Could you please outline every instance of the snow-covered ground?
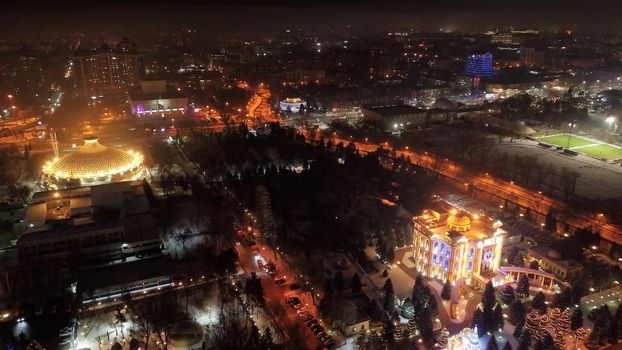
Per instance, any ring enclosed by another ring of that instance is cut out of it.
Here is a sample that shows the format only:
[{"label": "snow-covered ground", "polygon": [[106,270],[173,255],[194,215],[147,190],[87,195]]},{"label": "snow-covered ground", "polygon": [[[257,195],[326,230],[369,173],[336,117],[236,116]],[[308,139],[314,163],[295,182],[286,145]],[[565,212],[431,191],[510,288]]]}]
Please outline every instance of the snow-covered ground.
[{"label": "snow-covered ground", "polygon": [[618,164],[614,164],[608,163],[582,155],[576,156],[565,155],[558,151],[547,149],[537,146],[536,142],[524,140],[514,140],[514,142],[505,142],[489,146],[496,151],[501,151],[506,152],[509,156],[519,155],[523,156],[527,155],[536,157],[539,164],[545,164],[550,163],[559,170],[565,167],[580,174],[576,184],[576,194],[588,198],[610,198],[622,196],[622,167]]}]

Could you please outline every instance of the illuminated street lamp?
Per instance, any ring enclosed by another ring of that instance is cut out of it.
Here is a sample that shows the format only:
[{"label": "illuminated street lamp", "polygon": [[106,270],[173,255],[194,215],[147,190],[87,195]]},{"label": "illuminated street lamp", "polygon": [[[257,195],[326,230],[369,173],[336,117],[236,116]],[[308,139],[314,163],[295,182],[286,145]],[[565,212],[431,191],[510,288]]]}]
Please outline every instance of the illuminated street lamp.
[{"label": "illuminated street lamp", "polygon": [[616,120],[617,119],[613,116],[610,116],[606,118],[605,121],[609,124],[608,127],[609,131],[612,127],[613,126],[614,128],[614,133],[617,129],[618,125],[614,123]]}]

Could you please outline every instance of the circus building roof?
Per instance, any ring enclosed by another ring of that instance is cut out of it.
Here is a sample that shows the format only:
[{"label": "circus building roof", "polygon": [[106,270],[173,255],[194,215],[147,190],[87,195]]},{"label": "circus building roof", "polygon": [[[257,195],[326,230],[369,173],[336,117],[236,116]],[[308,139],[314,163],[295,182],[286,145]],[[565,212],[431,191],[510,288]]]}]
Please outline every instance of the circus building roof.
[{"label": "circus building roof", "polygon": [[92,136],[84,138],[84,145],[74,152],[48,162],[43,168],[44,175],[59,180],[77,180],[81,182],[110,182],[115,181],[115,178],[120,178],[116,181],[125,180],[127,176],[134,173],[138,169],[142,169],[143,158],[140,153],[131,151],[126,152],[108,147],[99,143],[97,137]]}]

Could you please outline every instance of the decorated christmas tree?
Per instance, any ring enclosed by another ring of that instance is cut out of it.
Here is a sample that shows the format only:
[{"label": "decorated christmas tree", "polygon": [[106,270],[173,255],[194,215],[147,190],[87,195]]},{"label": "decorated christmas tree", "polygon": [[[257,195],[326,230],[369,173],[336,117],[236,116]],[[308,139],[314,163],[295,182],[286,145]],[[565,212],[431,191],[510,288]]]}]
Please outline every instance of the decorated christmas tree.
[{"label": "decorated christmas tree", "polygon": [[551,329],[551,323],[548,316],[547,315],[543,315],[540,319],[540,323],[535,336],[532,332],[532,336],[535,341],[539,340],[544,340],[545,337],[550,334],[549,329],[550,327]]},{"label": "decorated christmas tree", "polygon": [[463,343],[464,341],[463,348],[465,350],[480,350],[479,343],[478,329],[476,325],[472,330],[468,329],[466,329],[471,331],[466,334],[468,334],[465,340],[463,337]]},{"label": "decorated christmas tree", "polygon": [[584,342],[585,347],[589,350],[595,350],[599,348],[599,337],[597,332],[592,331]]},{"label": "decorated christmas tree", "polygon": [[449,334],[448,330],[444,327],[443,327],[438,337],[436,342],[437,342],[438,347],[442,348],[446,348],[449,337],[450,334]]},{"label": "decorated christmas tree", "polygon": [[401,323],[398,320],[394,322],[395,326],[394,333],[394,338],[396,342],[400,342],[403,338],[404,332],[404,330]]},{"label": "decorated christmas tree", "polygon": [[589,333],[586,328],[580,327],[575,331],[575,335],[578,343],[583,342],[586,340],[589,334]]},{"label": "decorated christmas tree", "polygon": [[538,312],[534,310],[534,311],[530,312],[528,316],[525,324],[523,330],[523,332],[529,332],[529,333],[535,341],[536,339],[537,335],[537,330],[539,329],[541,316]]},{"label": "decorated christmas tree", "polygon": [[567,308],[559,314],[558,318],[552,318],[553,322],[554,330],[555,335],[559,337],[564,338],[570,333],[571,329],[570,327],[571,323],[571,316]]},{"label": "decorated christmas tree", "polygon": [[355,349],[358,350],[364,350],[368,347],[366,345],[367,340],[366,333],[367,332],[361,331],[357,337],[355,343]]},{"label": "decorated christmas tree", "polygon": [[417,336],[419,332],[418,333],[417,327],[416,320],[413,316],[408,322],[408,326],[407,326],[409,337],[413,337]]}]

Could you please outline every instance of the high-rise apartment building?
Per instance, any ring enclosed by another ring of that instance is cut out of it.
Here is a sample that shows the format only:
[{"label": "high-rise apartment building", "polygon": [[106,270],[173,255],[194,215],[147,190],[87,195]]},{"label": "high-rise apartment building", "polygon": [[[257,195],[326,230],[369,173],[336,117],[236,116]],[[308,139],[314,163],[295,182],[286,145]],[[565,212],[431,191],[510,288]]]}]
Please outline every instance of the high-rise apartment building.
[{"label": "high-rise apartment building", "polygon": [[78,49],[73,58],[73,66],[76,83],[77,91],[79,95],[88,96],[95,96],[116,93],[125,93],[129,89],[139,85],[141,79],[144,74],[144,67],[142,55],[138,54],[136,50],[135,44],[126,38],[124,38],[118,43],[114,49],[104,44],[98,48],[93,50]]}]

